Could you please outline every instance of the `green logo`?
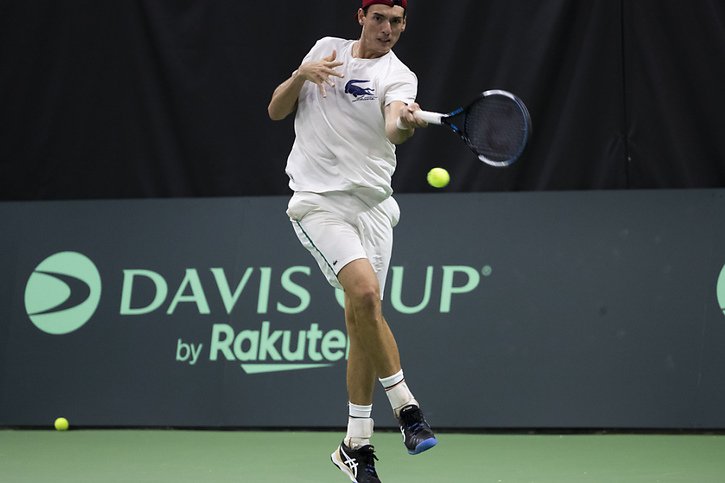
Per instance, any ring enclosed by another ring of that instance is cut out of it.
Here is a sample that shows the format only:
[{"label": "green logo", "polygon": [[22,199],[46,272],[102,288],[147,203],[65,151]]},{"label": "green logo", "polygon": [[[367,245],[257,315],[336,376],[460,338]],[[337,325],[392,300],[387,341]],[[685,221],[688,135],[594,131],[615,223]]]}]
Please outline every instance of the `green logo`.
[{"label": "green logo", "polygon": [[717,288],[717,296],[720,307],[725,314],[725,265],[720,273]]},{"label": "green logo", "polygon": [[61,252],[49,257],[39,264],[29,278],[25,290],[25,306],[27,314],[34,325],[42,331],[54,335],[63,335],[77,330],[90,320],[98,306],[101,294],[101,279],[97,268],[89,258],[77,252]]},{"label": "green logo", "polygon": [[[273,330],[269,321],[264,321],[260,330],[245,329],[236,334],[233,327],[226,324],[214,324],[212,332],[212,340],[210,346],[210,361],[216,361],[220,356],[229,361],[240,360],[242,369],[248,374],[255,374],[301,370],[329,367],[334,363],[348,357],[349,351],[349,341],[344,333],[339,330],[323,332],[316,323],[311,324],[309,330]],[[188,361],[191,356],[193,366],[202,348],[179,340],[177,347],[177,361]]]}]

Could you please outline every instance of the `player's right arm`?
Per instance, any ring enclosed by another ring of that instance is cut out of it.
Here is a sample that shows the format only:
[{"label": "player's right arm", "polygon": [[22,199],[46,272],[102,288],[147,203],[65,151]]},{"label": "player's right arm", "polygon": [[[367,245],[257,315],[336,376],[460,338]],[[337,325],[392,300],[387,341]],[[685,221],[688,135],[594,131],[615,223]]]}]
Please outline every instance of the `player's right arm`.
[{"label": "player's right arm", "polygon": [[276,88],[268,107],[268,113],[270,118],[275,121],[284,119],[295,110],[300,93],[305,82],[309,81],[318,85],[322,96],[326,97],[325,85],[333,85],[332,77],[344,77],[335,69],[343,64],[336,60],[336,50],[322,60],[304,63],[285,81]]}]

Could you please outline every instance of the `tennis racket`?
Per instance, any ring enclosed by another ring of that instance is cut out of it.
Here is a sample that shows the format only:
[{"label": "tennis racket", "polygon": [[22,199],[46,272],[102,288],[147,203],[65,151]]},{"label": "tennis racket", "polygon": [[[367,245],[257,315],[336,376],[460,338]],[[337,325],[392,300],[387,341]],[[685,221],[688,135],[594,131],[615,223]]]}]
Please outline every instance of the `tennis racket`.
[{"label": "tennis racket", "polygon": [[530,115],[523,101],[510,92],[499,90],[490,90],[483,93],[466,107],[461,107],[447,114],[425,111],[415,111],[415,117],[435,125],[444,125],[460,136],[463,140],[482,162],[495,167],[506,167],[518,160],[525,148],[532,130],[532,125]]}]

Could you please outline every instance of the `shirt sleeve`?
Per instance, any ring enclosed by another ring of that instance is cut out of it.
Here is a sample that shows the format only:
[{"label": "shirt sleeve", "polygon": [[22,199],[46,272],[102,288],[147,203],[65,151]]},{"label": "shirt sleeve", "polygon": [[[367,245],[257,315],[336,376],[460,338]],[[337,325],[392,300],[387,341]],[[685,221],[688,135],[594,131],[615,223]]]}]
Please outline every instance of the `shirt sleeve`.
[{"label": "shirt sleeve", "polygon": [[330,54],[334,48],[334,39],[330,37],[326,37],[317,41],[315,44],[303,59],[302,62],[303,63],[309,62],[315,60],[320,60],[324,57]]},{"label": "shirt sleeve", "polygon": [[395,101],[401,101],[407,104],[414,102],[416,100],[418,87],[418,81],[417,77],[412,71],[405,69],[392,76],[385,93],[385,107]]}]

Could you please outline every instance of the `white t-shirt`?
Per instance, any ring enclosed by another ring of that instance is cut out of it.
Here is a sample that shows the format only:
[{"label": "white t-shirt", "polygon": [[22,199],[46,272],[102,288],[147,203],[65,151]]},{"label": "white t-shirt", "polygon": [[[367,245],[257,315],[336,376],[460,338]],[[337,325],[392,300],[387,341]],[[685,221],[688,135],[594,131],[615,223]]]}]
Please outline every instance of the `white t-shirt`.
[{"label": "white t-shirt", "polygon": [[344,63],[337,70],[344,74],[343,78],[331,77],[335,87],[326,86],[326,97],[321,96],[318,85],[307,81],[300,92],[295,120],[296,138],[288,159],[286,171],[290,179],[289,187],[296,192],[324,193],[344,191],[353,193],[367,203],[376,204],[392,195],[391,179],[396,166],[395,146],[385,136],[384,108],[395,100],[408,104],[414,102],[417,94],[417,76],[403,64],[392,51],[378,59],[361,59],[352,57],[353,40],[326,37],[318,41],[302,62],[320,60],[336,50],[337,60]]}]

